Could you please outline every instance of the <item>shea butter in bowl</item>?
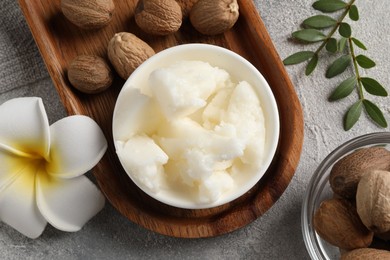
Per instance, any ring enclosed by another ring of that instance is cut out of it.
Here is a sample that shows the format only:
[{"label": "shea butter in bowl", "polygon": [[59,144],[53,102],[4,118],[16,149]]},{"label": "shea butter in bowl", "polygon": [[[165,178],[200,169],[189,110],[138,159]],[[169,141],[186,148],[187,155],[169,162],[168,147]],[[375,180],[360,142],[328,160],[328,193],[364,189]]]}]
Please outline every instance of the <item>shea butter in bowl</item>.
[{"label": "shea butter in bowl", "polygon": [[124,169],[133,182],[143,191],[155,199],[171,206],[188,209],[202,209],[214,207],[230,202],[249,191],[262,177],[271,163],[277,148],[279,137],[279,116],[276,102],[268,83],[256,68],[244,58],[225,48],[207,44],[186,44],[169,48],[154,55],[138,67],[126,81],[118,97],[113,114],[113,135],[116,152]]}]

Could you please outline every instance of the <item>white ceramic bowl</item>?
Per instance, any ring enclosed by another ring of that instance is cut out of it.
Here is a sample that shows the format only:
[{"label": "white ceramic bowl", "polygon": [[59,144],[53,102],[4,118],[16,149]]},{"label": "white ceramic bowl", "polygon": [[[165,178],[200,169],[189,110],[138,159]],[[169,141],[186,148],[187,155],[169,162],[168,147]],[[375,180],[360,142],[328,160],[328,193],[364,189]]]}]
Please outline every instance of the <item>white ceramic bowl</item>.
[{"label": "white ceramic bowl", "polygon": [[126,169],[125,170],[134,183],[142,190],[155,199],[166,204],[180,208],[195,209],[216,207],[229,202],[241,196],[253,187],[261,178],[268,168],[275,154],[279,138],[279,117],[277,105],[273,94],[270,87],[267,82],[258,70],[249,62],[239,55],[225,48],[207,44],[185,44],[166,49],[156,54],[147,60],[136,69],[126,81],[117,100],[113,115],[114,119],[113,130],[114,142],[116,147],[116,131],[115,119],[119,105],[127,101],[122,94],[125,88],[129,88],[142,86],[146,84],[150,74],[156,69],[166,67],[178,61],[185,60],[197,60],[207,62],[214,66],[225,70],[230,74],[232,78],[238,81],[245,80],[254,87],[260,101],[264,113],[266,133],[263,166],[256,174],[250,176],[242,183],[232,190],[225,193],[221,198],[214,202],[207,204],[200,204],[182,197],[178,196],[169,190],[162,190],[157,193],[151,192],[145,189],[138,183],[137,179],[132,177],[132,173]]}]

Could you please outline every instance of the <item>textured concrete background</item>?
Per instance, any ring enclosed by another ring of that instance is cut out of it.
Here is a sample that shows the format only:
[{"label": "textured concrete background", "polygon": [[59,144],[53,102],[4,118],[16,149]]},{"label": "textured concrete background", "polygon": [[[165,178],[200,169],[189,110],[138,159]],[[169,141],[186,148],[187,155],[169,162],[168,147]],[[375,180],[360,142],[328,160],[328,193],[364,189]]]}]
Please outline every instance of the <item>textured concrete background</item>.
[{"label": "textured concrete background", "polygon": [[[287,68],[303,107],[305,120],[305,134],[304,145],[300,163],[292,182],[280,199],[266,214],[246,227],[232,233],[214,238],[193,240],[172,238],[159,235],[144,229],[128,221],[108,205],[80,231],[76,233],[65,233],[48,226],[43,235],[39,239],[30,240],[0,222],[0,259],[309,259],[301,234],[300,212],[303,195],[312,173],[323,158],[338,145],[356,136],[371,132],[384,131],[374,126],[365,116],[349,133],[342,130],[342,117],[345,110],[356,100],[356,96],[352,95],[343,101],[331,104],[327,101],[327,97],[337,83],[348,76],[347,74],[332,80],[325,79],[324,74],[326,66],[331,60],[325,55],[324,59],[314,74],[309,77],[304,76],[304,67],[299,65]],[[22,96],[42,96],[51,121],[53,122],[66,115],[55,91],[29,30],[15,0],[0,0],[0,103],[12,98]],[[390,22],[388,18],[389,6],[387,0],[355,1],[360,8],[361,20],[353,24],[354,35],[363,41],[369,49],[365,54],[377,62],[377,67],[365,72],[378,80],[386,87],[390,86],[389,74],[390,64],[389,42],[390,38]],[[281,58],[307,47],[293,42],[289,38],[291,32],[298,29],[301,22],[305,18],[316,13],[311,7],[313,0],[254,0]],[[388,98],[376,98],[388,121],[390,111]]]}]

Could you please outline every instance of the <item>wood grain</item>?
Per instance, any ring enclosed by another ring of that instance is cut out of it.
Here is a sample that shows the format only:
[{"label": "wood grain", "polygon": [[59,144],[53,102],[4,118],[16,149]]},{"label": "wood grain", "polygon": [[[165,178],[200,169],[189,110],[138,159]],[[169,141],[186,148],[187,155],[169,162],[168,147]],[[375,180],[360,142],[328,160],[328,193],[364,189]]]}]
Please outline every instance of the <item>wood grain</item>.
[{"label": "wood grain", "polygon": [[[301,106],[292,85],[267,31],[252,0],[239,0],[240,16],[235,26],[223,35],[215,36],[204,36],[196,32],[185,17],[182,27],[177,33],[164,37],[155,37],[142,32],[136,25],[133,17],[136,0],[116,1],[116,10],[112,22],[106,27],[100,30],[88,31],[81,30],[67,21],[60,11],[60,0],[19,0],[19,4],[27,21],[63,104],[69,114],[83,114],[91,117],[101,126],[109,143],[109,149],[99,164],[94,168],[93,172],[102,191],[114,207],[122,214],[132,221],[150,230],[170,236],[190,238],[209,237],[228,233],[244,226],[261,216],[273,205],[285,190],[294,174],[299,161],[303,140],[303,120]],[[76,56],[82,54],[94,54],[106,57],[106,47],[108,42],[115,33],[122,31],[132,32],[152,46],[156,52],[175,45],[196,42],[213,44],[225,47],[245,57],[262,73],[269,83],[277,100],[281,121],[281,134],[277,152],[271,165],[264,177],[246,194],[232,202],[215,208],[204,210],[188,210],[171,207],[154,200],[138,189],[128,177],[120,165],[113,146],[111,127],[113,110],[117,96],[124,82],[117,75],[112,87],[103,93],[95,95],[85,95],[73,89],[67,80],[66,73],[69,62]]]}]

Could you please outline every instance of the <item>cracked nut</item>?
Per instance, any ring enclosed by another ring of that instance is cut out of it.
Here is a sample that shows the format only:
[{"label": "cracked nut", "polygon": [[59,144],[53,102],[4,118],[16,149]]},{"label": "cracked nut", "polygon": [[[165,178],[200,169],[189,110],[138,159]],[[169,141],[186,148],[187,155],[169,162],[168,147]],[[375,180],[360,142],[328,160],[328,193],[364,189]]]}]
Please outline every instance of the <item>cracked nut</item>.
[{"label": "cracked nut", "polygon": [[362,221],[366,227],[376,233],[382,234],[390,231],[390,171],[382,171],[376,170],[365,173],[358,185],[356,199],[357,211]]},{"label": "cracked nut", "polygon": [[345,253],[341,256],[340,260],[381,260],[390,259],[390,251],[377,249],[367,248],[363,248],[359,249],[356,249]]},{"label": "cracked nut", "polygon": [[79,55],[70,63],[67,74],[69,80],[73,87],[84,93],[91,94],[102,92],[112,85],[113,77],[111,70],[109,66],[104,59],[98,56],[90,55]]},{"label": "cracked nut", "polygon": [[325,240],[331,244],[343,249],[348,250],[367,247],[370,245],[373,239],[373,233],[366,228],[361,221],[357,213],[354,205],[345,199],[329,199],[321,202],[320,206],[315,213],[313,221],[316,232]]},{"label": "cracked nut", "polygon": [[115,34],[108,44],[108,57],[111,63],[121,78],[126,79],[130,76],[133,71],[141,64],[150,57],[155,54],[154,50],[145,42],[133,34],[126,32],[121,32]]},{"label": "cracked nut", "polygon": [[182,12],[181,8],[178,3],[174,0],[139,0],[136,6],[135,15],[135,20],[138,26],[144,31],[150,34],[157,35],[167,35],[176,32],[180,27],[182,23]]},{"label": "cracked nut", "polygon": [[360,149],[340,159],[333,167],[329,176],[329,180],[332,190],[337,194],[343,197],[352,199],[355,198],[358,184],[363,175],[370,170],[390,170],[390,152],[382,147],[371,147]]},{"label": "cracked nut", "polygon": [[237,20],[239,16],[239,6],[236,0],[221,0],[217,1],[213,0],[200,0],[194,4],[190,12],[190,20],[195,29],[201,33],[207,35],[215,35],[223,33],[233,27]]},{"label": "cracked nut", "polygon": [[105,26],[111,21],[115,7],[113,0],[61,0],[61,8],[62,12],[67,19],[74,24],[79,27],[85,29],[97,29]]}]

